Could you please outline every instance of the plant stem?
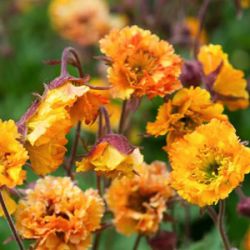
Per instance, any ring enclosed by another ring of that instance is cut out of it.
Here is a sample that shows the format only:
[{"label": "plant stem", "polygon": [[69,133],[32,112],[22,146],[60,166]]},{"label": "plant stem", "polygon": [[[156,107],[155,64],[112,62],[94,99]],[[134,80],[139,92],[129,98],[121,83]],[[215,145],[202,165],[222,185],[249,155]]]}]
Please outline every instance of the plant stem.
[{"label": "plant stem", "polygon": [[217,225],[218,217],[217,213],[216,212],[213,207],[209,206],[207,208],[207,212],[213,221],[215,225]]},{"label": "plant stem", "polygon": [[81,125],[81,121],[78,121],[77,125],[76,130],[75,136],[72,148],[70,157],[68,163],[66,167],[67,175],[73,180],[74,180],[74,176],[72,172],[72,166],[75,160],[76,152],[77,152],[77,148],[80,136]]},{"label": "plant stem", "polygon": [[120,118],[119,127],[118,133],[121,134],[125,133],[124,132],[125,126],[125,122],[127,114],[126,115],[127,111],[127,106],[128,100],[124,100],[123,103],[122,110]]},{"label": "plant stem", "polygon": [[237,194],[241,201],[242,200],[247,198],[242,189],[240,188],[242,187],[239,187],[235,189],[236,194]]},{"label": "plant stem", "polygon": [[101,231],[96,233],[94,241],[92,250],[98,250],[99,245],[101,237]]},{"label": "plant stem", "polygon": [[229,250],[231,249],[229,241],[226,233],[224,227],[224,222],[225,206],[225,201],[223,200],[222,199],[219,203],[219,211],[217,223],[219,230],[220,233],[222,238],[225,250]]},{"label": "plant stem", "polygon": [[110,122],[109,115],[105,107],[101,107],[100,109],[102,114],[103,114],[105,121],[106,133],[108,134],[112,133],[111,125]]},{"label": "plant stem", "polygon": [[96,184],[99,195],[102,196],[101,180],[101,176],[100,176],[96,174]]},{"label": "plant stem", "polygon": [[201,7],[200,8],[198,15],[199,22],[199,26],[198,31],[195,38],[193,48],[194,57],[196,58],[198,53],[199,45],[199,40],[202,30],[204,26],[205,19],[208,8],[209,5],[211,0],[204,0],[204,1]]},{"label": "plant stem", "polygon": [[142,235],[138,234],[138,235],[135,241],[133,248],[133,250],[137,250],[139,246],[141,238],[142,238]]},{"label": "plant stem", "polygon": [[188,243],[190,236],[190,217],[191,217],[190,213],[190,209],[189,204],[184,201],[183,208],[184,208],[185,218],[185,239],[186,243]]},{"label": "plant stem", "polygon": [[100,139],[103,135],[103,121],[102,117],[103,115],[101,111],[101,109],[99,109],[99,113],[98,126],[97,138]]},{"label": "plant stem", "polygon": [[24,246],[23,245],[22,241],[19,235],[18,234],[13,221],[8,211],[3,198],[1,190],[0,191],[0,200],[1,206],[2,208],[9,225],[10,228],[16,241],[18,245],[20,250],[25,250]]}]

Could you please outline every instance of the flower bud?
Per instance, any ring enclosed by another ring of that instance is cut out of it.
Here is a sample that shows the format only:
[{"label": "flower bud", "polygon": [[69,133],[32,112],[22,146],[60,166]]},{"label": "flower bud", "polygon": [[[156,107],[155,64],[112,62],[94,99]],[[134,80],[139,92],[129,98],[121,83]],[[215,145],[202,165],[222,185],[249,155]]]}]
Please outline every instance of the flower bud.
[{"label": "flower bud", "polygon": [[241,199],[239,203],[237,205],[237,212],[241,215],[248,217],[250,217],[250,197],[245,198]]}]

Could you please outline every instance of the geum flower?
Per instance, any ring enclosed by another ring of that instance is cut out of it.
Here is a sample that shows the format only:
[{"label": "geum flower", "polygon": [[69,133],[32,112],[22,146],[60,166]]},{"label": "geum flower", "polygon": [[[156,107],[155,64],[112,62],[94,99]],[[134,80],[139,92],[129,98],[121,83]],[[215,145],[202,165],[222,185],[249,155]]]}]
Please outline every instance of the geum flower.
[{"label": "geum flower", "polygon": [[[21,138],[21,134],[18,133],[18,128],[13,120],[4,121],[0,120],[0,190],[4,201],[8,211],[11,215],[15,211],[16,207],[16,203],[10,196],[7,190],[3,189],[6,187],[13,188],[17,185],[22,184],[26,176],[26,172],[22,168],[25,164],[28,159],[28,154],[21,142],[20,143]],[[0,205],[0,216],[4,216],[4,212]]]},{"label": "geum flower", "polygon": [[63,37],[67,39],[77,43],[81,45],[90,45],[95,43],[106,34],[108,33],[110,29],[114,26],[120,27],[124,24],[121,20],[119,23],[118,19],[114,20],[113,18],[109,13],[108,5],[105,1],[101,0],[52,0],[49,7],[49,14],[52,25],[55,30]]},{"label": "geum flower", "polygon": [[214,118],[225,120],[228,118],[222,114],[223,110],[223,105],[216,103],[216,104],[211,101],[211,97],[208,91],[199,87],[194,88],[192,87],[190,88],[184,88],[180,90],[174,95],[173,99],[166,102],[159,108],[157,117],[155,122],[149,122],[147,125],[147,133],[151,135],[158,136],[167,134],[167,143],[170,144],[179,138],[186,134],[191,132],[198,126],[209,121]]},{"label": "geum flower", "polygon": [[4,121],[0,120],[0,187],[6,186],[10,188],[14,187],[17,185],[22,184],[24,179],[26,175],[24,170],[22,168],[28,159],[28,154],[21,142],[20,143],[21,136],[18,132],[17,126],[13,120]]},{"label": "geum flower", "polygon": [[66,135],[75,124],[78,121],[83,121],[88,124],[93,123],[97,117],[99,108],[101,105],[107,103],[107,99],[100,94],[94,92],[80,80],[69,77],[55,79],[45,90],[40,100],[36,100],[19,122],[19,128],[25,136],[25,145],[29,153],[32,168],[38,175],[44,175],[56,170],[63,161],[66,150],[65,145],[67,142]]},{"label": "geum flower", "polygon": [[137,233],[147,235],[152,235],[159,229],[159,225],[163,218],[163,214],[167,209],[166,204],[170,197],[174,196],[174,191],[171,189],[169,181],[169,176],[166,169],[166,164],[162,162],[156,161],[148,165],[144,163],[137,175],[135,175],[131,178],[126,177],[115,179],[112,183],[106,194],[106,200],[110,209],[114,214],[114,223],[118,232],[127,235],[134,233]]},{"label": "geum flower", "polygon": [[202,46],[199,51],[198,58],[199,62],[202,64],[205,77],[207,89],[211,92],[214,100],[220,102],[225,105],[231,110],[247,108],[249,104],[249,95],[247,91],[247,82],[244,78],[244,73],[240,70],[235,69],[230,63],[228,59],[228,55],[224,53],[220,45],[209,45],[207,46]]},{"label": "geum flower", "polygon": [[233,127],[229,122],[213,119],[210,123],[200,126],[192,133],[186,135],[181,139],[172,144],[168,150],[170,162],[172,167],[171,178],[171,184],[181,197],[191,203],[201,207],[215,204],[220,200],[227,198],[231,191],[237,187],[243,180],[245,174],[249,173],[250,169],[250,149],[244,146],[240,143]]},{"label": "geum flower", "polygon": [[115,134],[108,134],[97,141],[95,145],[85,158],[82,159],[82,161],[76,163],[77,167],[77,172],[93,170],[97,172],[97,174],[102,175],[109,177],[120,177],[124,175],[130,176],[136,173],[143,161],[143,157],[140,152],[139,149],[129,144],[127,138],[121,135]]},{"label": "geum flower", "polygon": [[175,55],[173,47],[168,42],[161,40],[155,35],[151,34],[150,31],[141,29],[135,25],[130,27],[126,27],[120,30],[116,29],[112,30],[109,34],[100,41],[100,49],[110,61],[110,65],[108,69],[108,81],[112,84],[113,96],[124,99],[128,99],[133,94],[139,97],[146,95],[150,98],[156,96],[160,96],[162,97],[173,92],[181,87],[181,84],[178,78],[180,74],[182,61],[179,56]]},{"label": "geum flower", "polygon": [[100,224],[104,211],[104,205],[103,201],[95,190],[89,189],[84,192],[79,188],[67,177],[56,177],[48,176],[43,179],[38,180],[34,188],[27,190],[27,196],[19,201],[18,207],[15,216],[16,226],[21,236],[26,239],[32,239],[36,240],[36,250],[59,250],[63,249],[74,250],[87,250],[91,243],[92,233],[96,230],[100,228]]}]

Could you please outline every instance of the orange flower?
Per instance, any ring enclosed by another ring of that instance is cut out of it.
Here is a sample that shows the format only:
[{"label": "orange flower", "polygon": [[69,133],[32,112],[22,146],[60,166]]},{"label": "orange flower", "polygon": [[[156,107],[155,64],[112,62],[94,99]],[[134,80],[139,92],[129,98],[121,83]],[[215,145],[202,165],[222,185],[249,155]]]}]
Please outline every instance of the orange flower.
[{"label": "orange flower", "polygon": [[99,140],[93,148],[89,153],[86,158],[76,164],[78,172],[83,171],[87,171],[92,169],[99,174],[103,174],[109,177],[114,177],[126,175],[131,175],[135,172],[137,172],[137,169],[141,164],[143,160],[143,157],[140,153],[139,149],[133,147],[124,136],[115,134],[109,134]]},{"label": "orange flower", "polygon": [[16,222],[16,226],[21,236],[27,239],[33,239],[37,240],[36,247],[37,250],[58,250],[62,249],[75,250],[80,249],[84,250],[88,248],[91,243],[91,234],[100,227],[101,218],[102,218],[104,210],[104,203],[95,190],[90,189],[84,192],[74,185],[72,181],[67,177],[56,177],[48,176],[43,179],[38,180],[33,190],[27,190],[27,196],[19,202],[15,216]]},{"label": "orange flower", "polygon": [[215,81],[209,87],[213,93],[213,95],[216,99],[218,101],[227,106],[231,110],[242,109],[248,107],[249,103],[249,97],[248,93],[246,89],[247,86],[247,82],[244,78],[244,73],[241,71],[234,68],[230,63],[228,59],[228,55],[224,53],[220,45],[209,45],[207,46],[202,46],[198,55],[198,59],[202,64],[205,75],[208,75],[212,73],[222,64],[222,66],[219,72],[216,77]]},{"label": "orange flower", "polygon": [[[66,150],[65,145],[67,142],[66,135],[70,129],[78,120],[82,120],[88,123],[94,122],[97,116],[99,107],[103,104],[107,102],[106,98],[91,91],[87,86],[79,84],[73,81],[62,80],[62,83],[58,86],[53,86],[53,82],[44,93],[40,101],[37,101],[24,116],[21,120],[20,123],[24,124],[26,137],[26,147],[29,153],[32,167],[37,174],[44,175],[53,171],[62,163]],[[56,78],[55,83],[59,82]]]},{"label": "orange flower", "polygon": [[227,198],[230,193],[244,180],[244,175],[250,172],[250,149],[244,146],[240,143],[233,127],[229,122],[213,119],[207,124],[197,127],[195,131],[186,135],[181,139],[170,145],[168,151],[172,169],[171,176],[171,186],[177,190],[178,194],[189,202],[197,205],[201,207],[216,204],[219,200]]},{"label": "orange flower", "polygon": [[133,94],[140,96],[146,95],[151,98],[155,96],[165,96],[165,95],[173,92],[181,87],[181,84],[178,79],[181,69],[181,58],[174,54],[172,46],[168,43],[159,39],[156,35],[151,34],[150,31],[141,29],[135,25],[131,27],[126,27],[120,30],[116,29],[112,30],[107,36],[100,41],[100,46],[101,50],[107,57],[111,59],[112,63],[108,70],[108,78],[113,87],[113,96],[124,99],[128,98]]},{"label": "orange flower", "polygon": [[6,186],[11,188],[23,183],[23,181],[26,175],[25,171],[22,168],[28,159],[27,152],[23,146],[20,142],[21,135],[18,132],[16,124],[13,120],[5,121],[0,120],[0,187]]},{"label": "orange flower", "polygon": [[147,133],[152,135],[157,136],[168,134],[168,143],[172,143],[172,142],[186,134],[191,132],[198,126],[209,121],[214,118],[225,120],[228,118],[222,114],[223,110],[223,106],[220,104],[216,104],[211,101],[211,97],[208,91],[204,90],[199,87],[194,88],[192,87],[190,88],[184,88],[178,91],[172,99],[160,106],[157,117],[155,122],[149,122],[147,125]]},{"label": "orange flower", "polygon": [[168,174],[166,170],[166,165],[162,162],[156,161],[148,165],[144,164],[138,173],[139,174],[131,178],[124,177],[120,179],[115,179],[112,183],[106,194],[106,199],[109,207],[114,214],[114,222],[118,231],[123,234],[128,235],[136,232],[142,234],[152,234],[156,232],[163,217],[163,214],[166,210],[166,202],[173,194],[173,192],[169,185],[169,181]]},{"label": "orange flower", "polygon": [[123,20],[117,21],[119,20],[113,21],[112,17],[110,16],[108,7],[105,1],[101,0],[54,0],[50,2],[49,12],[50,18],[53,26],[60,34],[63,37],[70,40],[82,45],[87,45],[94,44],[108,32],[113,25],[118,25],[120,28],[123,24]]}]

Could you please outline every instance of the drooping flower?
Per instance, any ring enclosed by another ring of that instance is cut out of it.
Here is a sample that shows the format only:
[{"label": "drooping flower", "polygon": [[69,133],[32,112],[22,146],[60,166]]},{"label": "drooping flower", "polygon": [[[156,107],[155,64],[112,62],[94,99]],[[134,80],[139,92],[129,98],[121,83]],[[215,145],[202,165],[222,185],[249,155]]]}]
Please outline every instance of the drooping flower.
[{"label": "drooping flower", "polygon": [[91,91],[87,86],[71,81],[63,81],[59,86],[53,86],[53,82],[45,91],[40,101],[37,101],[28,111],[19,122],[20,125],[25,127],[24,131],[26,143],[26,147],[29,153],[32,168],[38,175],[44,175],[55,170],[63,161],[66,150],[65,145],[67,142],[66,135],[70,129],[77,121],[81,120],[88,124],[94,122],[97,116],[99,107],[104,103],[106,103],[106,98]]},{"label": "drooping flower", "polygon": [[173,170],[171,174],[171,186],[176,189],[179,195],[191,203],[202,207],[208,205],[216,204],[221,199],[225,199],[230,193],[234,189],[243,181],[244,175],[250,171],[250,149],[244,146],[240,143],[233,127],[229,122],[213,119],[210,123],[200,126],[192,133],[186,135],[181,139],[172,144],[168,151],[171,164]]},{"label": "drooping flower", "polygon": [[172,189],[170,187],[169,180],[169,176],[166,170],[166,165],[162,162],[156,161],[148,165],[144,164],[138,173],[138,174],[131,178],[124,177],[120,179],[115,179],[112,183],[106,194],[107,203],[110,209],[114,214],[114,222],[117,230],[122,234],[129,235],[133,233],[137,233],[150,235],[156,232],[163,217],[163,214],[166,210],[166,203],[170,197],[174,194]]},{"label": "drooping flower", "polygon": [[109,32],[113,25],[118,25],[118,27],[122,27],[123,23],[120,19],[119,23],[117,18],[114,23],[112,16],[110,16],[108,7],[105,1],[101,0],[52,0],[49,9],[50,18],[53,26],[59,33],[63,37],[70,40],[75,42],[81,45],[88,45],[96,43],[102,37]]},{"label": "drooping flower", "polygon": [[220,45],[210,45],[206,46],[202,46],[198,55],[198,60],[202,63],[204,72],[206,76],[212,73],[221,66],[221,68],[216,76],[216,79],[211,83],[207,87],[211,92],[215,100],[216,100],[227,106],[231,110],[242,109],[248,107],[249,103],[249,96],[247,90],[247,82],[244,78],[244,73],[240,70],[235,69],[230,63],[228,59],[228,55],[224,53]]},{"label": "drooping flower", "polygon": [[36,239],[36,250],[57,250],[64,249],[75,250],[80,249],[84,250],[88,248],[91,243],[91,234],[100,227],[101,218],[102,218],[104,210],[104,204],[97,191],[90,189],[84,192],[79,188],[67,177],[56,177],[48,176],[43,179],[38,180],[34,188],[27,190],[27,196],[19,202],[15,216],[16,222],[16,226],[21,236],[26,239]]},{"label": "drooping flower", "polygon": [[209,121],[214,118],[226,120],[226,116],[222,114],[223,110],[223,105],[216,103],[216,104],[211,101],[211,97],[208,91],[199,87],[194,88],[192,87],[190,88],[184,88],[178,91],[172,99],[160,106],[157,117],[155,122],[149,122],[147,125],[147,133],[152,135],[157,136],[168,134],[168,143],[172,143],[172,142],[186,134],[191,132],[198,126]]},{"label": "drooping flower", "polygon": [[21,135],[18,132],[17,126],[13,120],[4,121],[0,120],[0,187],[6,186],[11,188],[17,185],[22,184],[26,174],[22,168],[25,163],[28,159],[28,154],[24,147],[19,140],[21,139]]},{"label": "drooping flower", "polygon": [[100,41],[100,47],[102,52],[111,60],[111,64],[108,70],[108,78],[113,87],[113,96],[124,99],[128,98],[133,94],[140,97],[146,95],[151,98],[155,96],[165,96],[165,95],[173,92],[181,87],[181,84],[178,79],[181,69],[181,58],[175,54],[172,46],[168,42],[161,40],[155,35],[151,34],[150,31],[141,29],[135,25],[130,27],[126,27],[120,30],[116,29],[112,30],[107,36]]},{"label": "drooping flower", "polygon": [[143,161],[143,157],[138,149],[129,144],[128,140],[124,136],[116,134],[109,134],[100,139],[86,157],[80,162],[76,163],[78,172],[83,171],[94,170],[99,174],[104,175],[108,177],[119,177],[125,175],[131,175],[138,170]]}]

